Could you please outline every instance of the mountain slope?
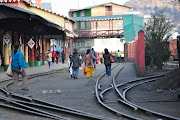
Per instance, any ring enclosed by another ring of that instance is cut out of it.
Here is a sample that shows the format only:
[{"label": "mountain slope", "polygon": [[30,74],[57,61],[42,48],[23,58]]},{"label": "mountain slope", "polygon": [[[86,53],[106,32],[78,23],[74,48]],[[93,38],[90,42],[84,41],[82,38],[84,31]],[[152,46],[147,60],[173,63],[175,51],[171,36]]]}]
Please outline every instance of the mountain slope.
[{"label": "mountain slope", "polygon": [[130,1],[125,3],[125,6],[128,6],[133,8],[133,10],[135,10],[143,12],[145,14],[151,14],[152,12],[156,12],[155,13],[159,11],[164,9],[166,15],[171,18],[171,19],[177,23],[180,23],[180,2],[179,4],[173,0],[130,0]]}]

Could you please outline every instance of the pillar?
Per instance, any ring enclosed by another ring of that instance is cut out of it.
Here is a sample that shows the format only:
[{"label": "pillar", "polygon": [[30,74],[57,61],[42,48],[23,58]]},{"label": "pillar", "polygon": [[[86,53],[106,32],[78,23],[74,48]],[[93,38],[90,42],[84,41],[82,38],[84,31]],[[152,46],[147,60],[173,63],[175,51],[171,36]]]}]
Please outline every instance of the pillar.
[{"label": "pillar", "polygon": [[45,58],[45,51],[43,50],[45,50],[44,46],[46,46],[44,44],[45,40],[44,42],[44,38],[43,35],[41,40],[42,40],[41,46],[42,48],[42,65],[45,65],[44,56]]},{"label": "pillar", "polygon": [[[34,66],[38,66],[37,55],[37,41],[33,41],[35,42],[35,45],[33,49],[34,49]],[[36,39],[36,38],[35,37],[35,39]]]},{"label": "pillar", "polygon": [[9,56],[8,45],[4,45],[4,64],[5,68],[4,66],[6,72],[7,68],[8,70],[9,62]]},{"label": "pillar", "polygon": [[24,50],[25,56],[25,60],[28,67],[28,45],[25,45],[25,52]]}]

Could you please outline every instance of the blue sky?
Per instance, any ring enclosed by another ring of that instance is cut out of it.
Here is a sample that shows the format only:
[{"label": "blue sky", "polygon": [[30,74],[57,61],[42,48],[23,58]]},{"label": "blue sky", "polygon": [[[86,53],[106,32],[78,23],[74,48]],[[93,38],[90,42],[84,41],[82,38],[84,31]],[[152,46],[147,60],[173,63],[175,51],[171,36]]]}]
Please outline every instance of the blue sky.
[{"label": "blue sky", "polygon": [[[49,2],[51,1],[52,5],[52,11],[53,11],[60,14],[68,17],[68,13],[70,9],[78,9],[79,6],[79,10],[81,8],[89,7],[87,6],[93,6],[95,2],[95,6],[96,5],[104,3],[111,2],[122,5],[126,2],[131,0],[43,0],[41,1],[44,2]],[[31,0],[34,1],[36,0]]]}]

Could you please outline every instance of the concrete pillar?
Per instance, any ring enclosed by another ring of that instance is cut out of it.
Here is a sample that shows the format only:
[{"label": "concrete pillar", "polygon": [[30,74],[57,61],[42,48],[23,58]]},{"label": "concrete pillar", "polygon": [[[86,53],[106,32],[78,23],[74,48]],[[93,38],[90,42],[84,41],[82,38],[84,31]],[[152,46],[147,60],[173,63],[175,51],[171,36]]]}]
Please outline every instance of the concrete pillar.
[{"label": "concrete pillar", "polygon": [[8,45],[4,45],[4,64],[5,68],[4,66],[6,72],[7,68],[8,70],[9,62],[9,56]]},{"label": "concrete pillar", "polygon": [[[34,46],[34,66],[38,66],[38,61],[37,61],[37,49],[36,49],[37,48],[37,41],[36,40],[34,41],[35,42],[35,46]],[[36,39],[36,38],[35,38]]]},{"label": "concrete pillar", "polygon": [[28,67],[28,45],[26,45],[25,48],[25,53],[24,51],[25,55],[24,53],[25,56],[25,60]]}]

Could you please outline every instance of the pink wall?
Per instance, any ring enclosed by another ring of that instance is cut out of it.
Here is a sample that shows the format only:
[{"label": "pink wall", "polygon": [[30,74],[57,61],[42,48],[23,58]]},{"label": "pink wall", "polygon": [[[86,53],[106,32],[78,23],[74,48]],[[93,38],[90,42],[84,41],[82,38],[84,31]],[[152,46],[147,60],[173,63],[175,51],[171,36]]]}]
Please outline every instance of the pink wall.
[{"label": "pink wall", "polygon": [[135,61],[138,67],[140,72],[142,73],[140,74],[144,74],[145,72],[145,45],[144,36],[144,32],[143,31],[139,31],[138,34],[138,40],[136,37],[134,40],[134,45],[135,57]]}]

